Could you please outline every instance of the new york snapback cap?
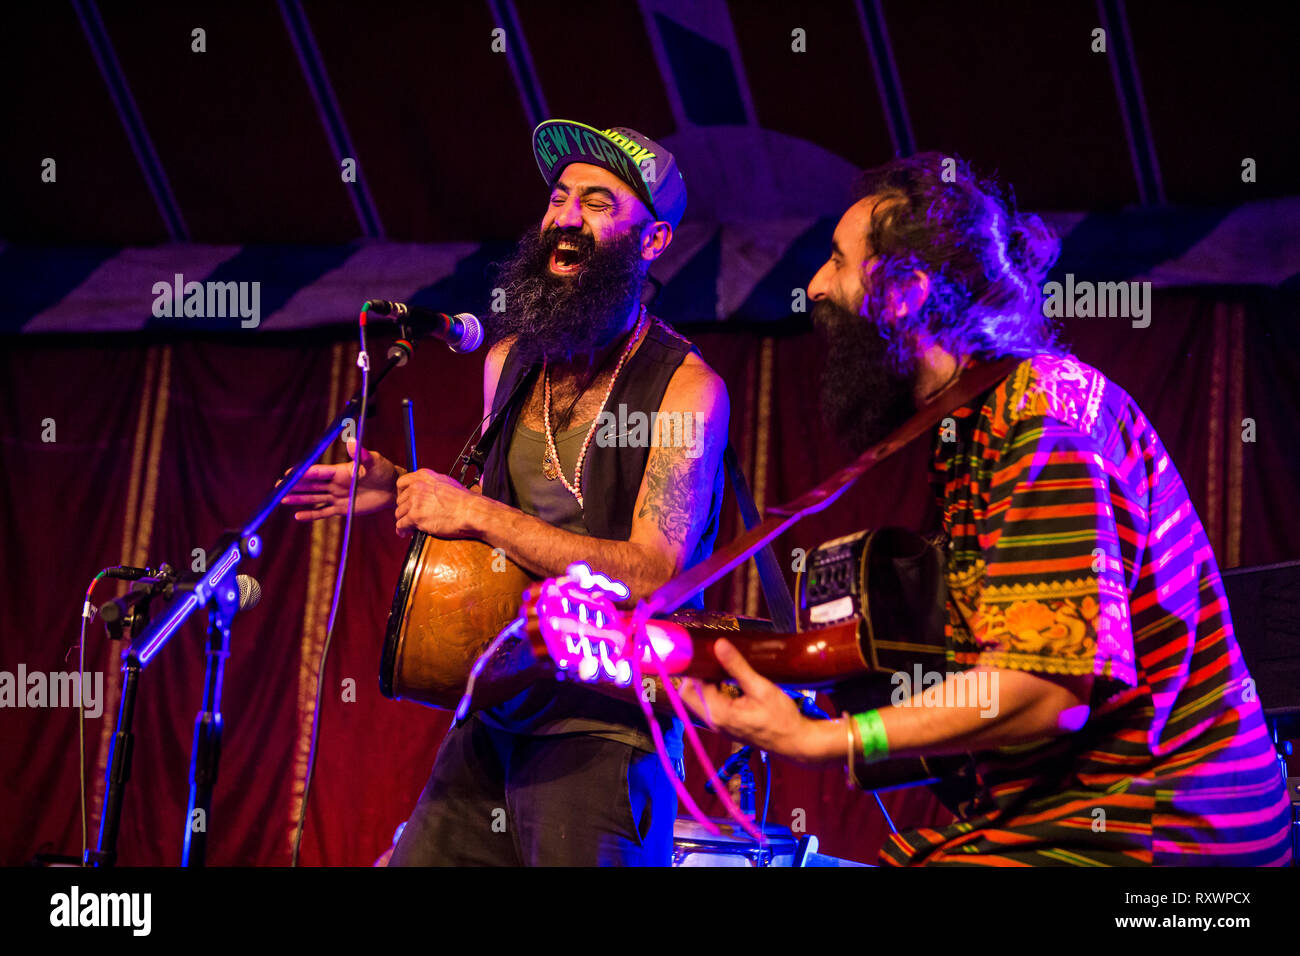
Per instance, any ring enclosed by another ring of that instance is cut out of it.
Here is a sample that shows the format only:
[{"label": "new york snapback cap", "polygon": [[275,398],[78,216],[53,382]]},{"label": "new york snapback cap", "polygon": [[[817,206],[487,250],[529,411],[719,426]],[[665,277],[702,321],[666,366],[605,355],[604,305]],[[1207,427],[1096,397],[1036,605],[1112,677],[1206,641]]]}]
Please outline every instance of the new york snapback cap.
[{"label": "new york snapback cap", "polygon": [[684,181],[672,154],[662,146],[637,131],[620,127],[602,130],[572,121],[556,119],[542,122],[533,132],[533,147],[538,166],[548,186],[553,188],[563,169],[572,162],[588,163],[606,169],[629,185],[657,219],[668,222],[675,230],[683,215],[686,205],[686,191]]}]

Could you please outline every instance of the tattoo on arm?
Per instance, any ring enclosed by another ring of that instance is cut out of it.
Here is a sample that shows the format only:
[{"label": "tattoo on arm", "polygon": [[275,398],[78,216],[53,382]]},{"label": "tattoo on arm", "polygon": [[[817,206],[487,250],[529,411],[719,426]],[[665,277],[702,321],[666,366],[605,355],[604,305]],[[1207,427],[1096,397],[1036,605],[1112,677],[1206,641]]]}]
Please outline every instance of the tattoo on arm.
[{"label": "tattoo on arm", "polygon": [[698,498],[697,490],[692,486],[691,463],[680,449],[652,448],[646,470],[647,492],[645,501],[638,514],[639,518],[651,517],[667,540],[675,545],[681,544],[689,535],[695,521]]}]

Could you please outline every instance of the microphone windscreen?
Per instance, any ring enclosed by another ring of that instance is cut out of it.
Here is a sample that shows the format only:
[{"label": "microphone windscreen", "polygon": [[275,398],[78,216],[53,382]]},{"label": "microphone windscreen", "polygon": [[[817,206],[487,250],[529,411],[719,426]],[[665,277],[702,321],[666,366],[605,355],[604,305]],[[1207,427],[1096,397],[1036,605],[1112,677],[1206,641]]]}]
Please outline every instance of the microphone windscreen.
[{"label": "microphone windscreen", "polygon": [[251,576],[244,574],[238,574],[236,579],[239,587],[239,607],[241,611],[248,610],[257,605],[262,597],[262,589],[259,582]]},{"label": "microphone windscreen", "polygon": [[481,346],[484,340],[484,331],[481,321],[474,315],[467,313],[459,313],[453,317],[461,322],[464,330],[459,342],[452,344],[452,350],[458,353],[471,353]]}]

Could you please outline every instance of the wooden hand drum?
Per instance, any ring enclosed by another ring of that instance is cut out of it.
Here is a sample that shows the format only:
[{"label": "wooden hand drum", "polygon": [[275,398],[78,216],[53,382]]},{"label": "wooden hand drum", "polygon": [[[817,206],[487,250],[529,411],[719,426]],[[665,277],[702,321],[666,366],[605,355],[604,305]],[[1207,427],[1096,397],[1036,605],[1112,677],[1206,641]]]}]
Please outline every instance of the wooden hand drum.
[{"label": "wooden hand drum", "polygon": [[471,666],[486,646],[518,614],[523,591],[536,579],[483,542],[470,539],[441,539],[418,531],[410,545],[390,610],[380,667],[380,690],[389,698],[411,700],[441,709],[454,709],[463,694]]}]

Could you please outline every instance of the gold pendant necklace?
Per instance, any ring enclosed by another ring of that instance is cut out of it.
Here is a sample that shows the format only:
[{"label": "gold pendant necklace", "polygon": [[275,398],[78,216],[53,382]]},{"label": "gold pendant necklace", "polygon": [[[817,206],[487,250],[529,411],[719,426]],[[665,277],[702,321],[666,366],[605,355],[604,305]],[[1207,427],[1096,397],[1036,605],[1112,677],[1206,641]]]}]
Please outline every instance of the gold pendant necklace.
[{"label": "gold pendant necklace", "polygon": [[560,476],[560,471],[558,466],[548,450],[543,459],[543,464],[542,471],[545,478],[552,481],[557,480]]}]

